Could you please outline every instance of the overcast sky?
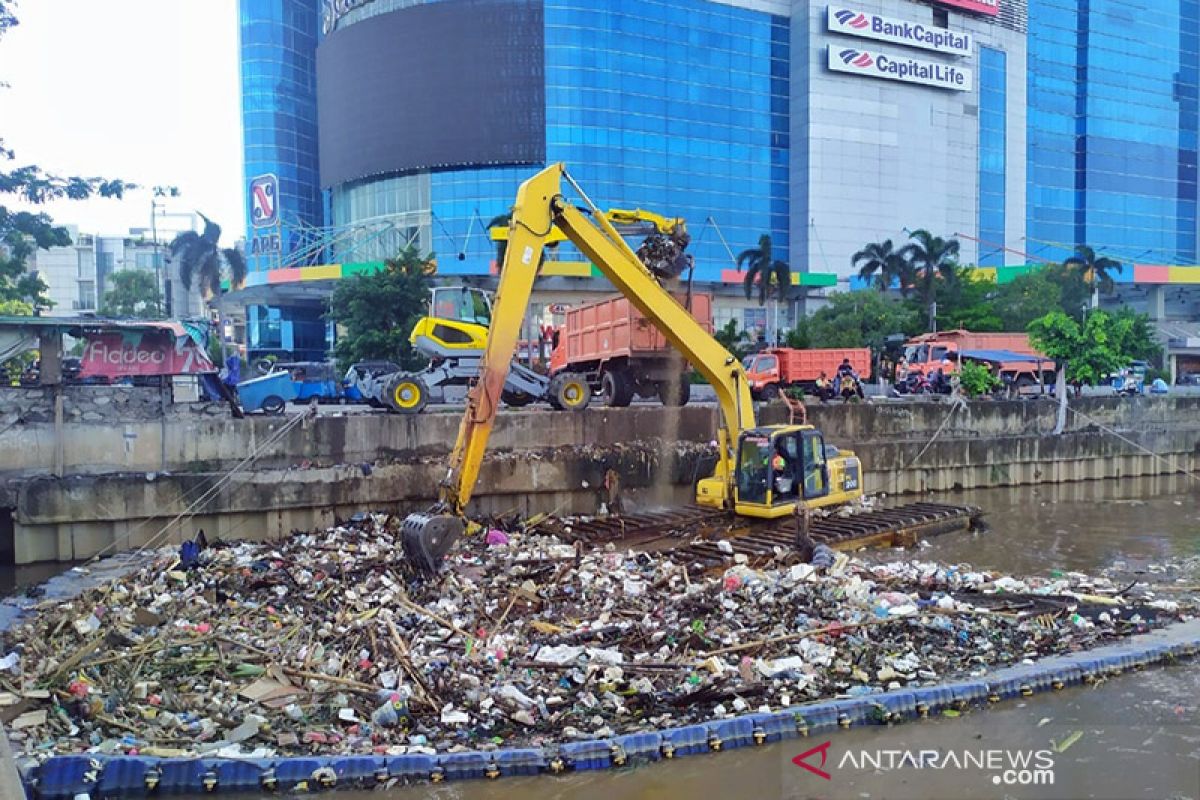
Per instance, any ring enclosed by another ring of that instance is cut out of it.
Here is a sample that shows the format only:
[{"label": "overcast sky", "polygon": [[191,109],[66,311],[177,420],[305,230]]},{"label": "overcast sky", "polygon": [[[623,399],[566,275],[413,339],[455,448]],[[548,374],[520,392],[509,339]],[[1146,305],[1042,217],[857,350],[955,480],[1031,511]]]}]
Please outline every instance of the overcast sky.
[{"label": "overcast sky", "polygon": [[[232,244],[245,230],[241,188],[242,163],[238,73],[236,0],[19,0],[15,10],[20,23],[0,39],[0,80],[12,88],[0,88],[0,137],[17,155],[15,165],[32,163],[61,174],[99,175],[126,179],[147,187],[118,200],[62,201],[45,207],[60,224],[76,223],[83,230],[101,234],[124,233],[131,227],[150,227],[150,186],[175,184],[183,195],[167,201],[170,212],[202,211],[224,227],[223,244]],[[180,224],[166,219],[159,227]]]}]

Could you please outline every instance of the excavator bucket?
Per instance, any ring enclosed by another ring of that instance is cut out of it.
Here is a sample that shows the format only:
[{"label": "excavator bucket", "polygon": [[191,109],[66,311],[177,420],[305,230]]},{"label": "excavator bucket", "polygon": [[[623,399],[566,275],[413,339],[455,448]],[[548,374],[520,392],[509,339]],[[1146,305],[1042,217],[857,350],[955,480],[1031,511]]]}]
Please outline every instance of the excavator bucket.
[{"label": "excavator bucket", "polygon": [[437,573],[448,551],[464,532],[465,526],[462,518],[450,514],[412,513],[405,520],[401,528],[401,544],[406,557],[420,572],[432,575]]}]

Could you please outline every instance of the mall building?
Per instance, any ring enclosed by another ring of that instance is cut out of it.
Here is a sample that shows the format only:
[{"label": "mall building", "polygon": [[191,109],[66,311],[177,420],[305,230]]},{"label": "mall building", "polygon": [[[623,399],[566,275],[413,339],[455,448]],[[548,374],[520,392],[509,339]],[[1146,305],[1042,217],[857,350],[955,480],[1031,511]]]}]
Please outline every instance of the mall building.
[{"label": "mall building", "polygon": [[[320,358],[331,332],[322,315],[337,279],[377,267],[407,243],[437,254],[439,280],[487,285],[495,280],[495,251],[486,224],[509,209],[519,183],[548,162],[562,161],[600,208],[644,209],[689,221],[697,285],[715,294],[717,324],[735,318],[743,329],[774,327],[804,303],[832,290],[858,288],[850,257],[866,243],[890,238],[899,246],[918,227],[961,240],[961,262],[995,270],[1001,282],[1035,264],[1064,259],[1079,242],[1122,261],[1121,297],[1183,327],[1197,318],[1197,160],[1200,0],[861,0],[845,4],[774,0],[436,0],[240,0],[249,281],[226,301],[245,308],[250,350]],[[765,234],[792,268],[798,303],[781,310],[745,301],[733,257]],[[592,266],[563,246],[544,270],[534,297],[537,314],[612,290]]]}]

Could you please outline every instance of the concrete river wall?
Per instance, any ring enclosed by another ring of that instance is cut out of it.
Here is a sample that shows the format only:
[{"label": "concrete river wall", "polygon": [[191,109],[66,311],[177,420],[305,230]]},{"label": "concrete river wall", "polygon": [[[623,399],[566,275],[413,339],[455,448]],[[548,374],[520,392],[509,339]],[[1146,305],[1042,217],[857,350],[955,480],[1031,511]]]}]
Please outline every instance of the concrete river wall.
[{"label": "concrete river wall", "polygon": [[[297,421],[278,417],[227,419],[211,409],[153,414],[145,407],[124,415],[105,404],[102,421],[78,416],[55,421],[38,412],[0,418],[0,557],[18,563],[86,558],[97,552],[189,537],[202,528],[210,538],[264,538],[327,525],[363,510],[403,511],[426,506],[435,496],[459,422],[458,414],[435,413],[409,417],[374,414],[322,415]],[[944,402],[881,403],[813,407],[809,417],[831,443],[855,450],[863,461],[867,490],[895,494],[1168,474],[1196,470],[1200,425],[1200,398],[1192,397],[1087,398],[1073,402],[1065,433],[1053,435],[1057,407],[1049,401],[974,402],[960,408]],[[605,471],[617,470],[627,504],[646,506],[687,502],[693,481],[711,468],[718,411],[713,405],[674,409],[647,406],[624,409],[594,408],[579,414],[542,409],[503,413],[498,419],[472,507],[481,513],[592,512],[598,507]],[[786,421],[786,409],[777,406],[760,409],[761,423]]]}]

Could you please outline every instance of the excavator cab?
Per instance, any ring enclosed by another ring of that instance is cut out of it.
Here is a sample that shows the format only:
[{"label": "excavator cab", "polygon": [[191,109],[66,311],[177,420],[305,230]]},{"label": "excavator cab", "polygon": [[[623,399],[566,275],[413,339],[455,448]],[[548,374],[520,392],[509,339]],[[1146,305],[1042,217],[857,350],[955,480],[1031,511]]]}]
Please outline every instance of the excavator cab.
[{"label": "excavator cab", "polygon": [[812,508],[843,503],[862,495],[858,458],[832,447],[827,447],[820,431],[808,425],[763,426],[745,431],[739,436],[734,487],[734,506],[739,515],[760,518],[778,518],[794,513],[796,503],[801,502]]},{"label": "excavator cab", "polygon": [[462,286],[432,288],[428,315],[417,322],[410,335],[410,342],[414,348],[429,358],[443,358],[454,355],[461,355],[462,351],[472,350],[483,351],[486,346],[488,330],[491,320],[492,298],[490,293],[478,288]]}]

